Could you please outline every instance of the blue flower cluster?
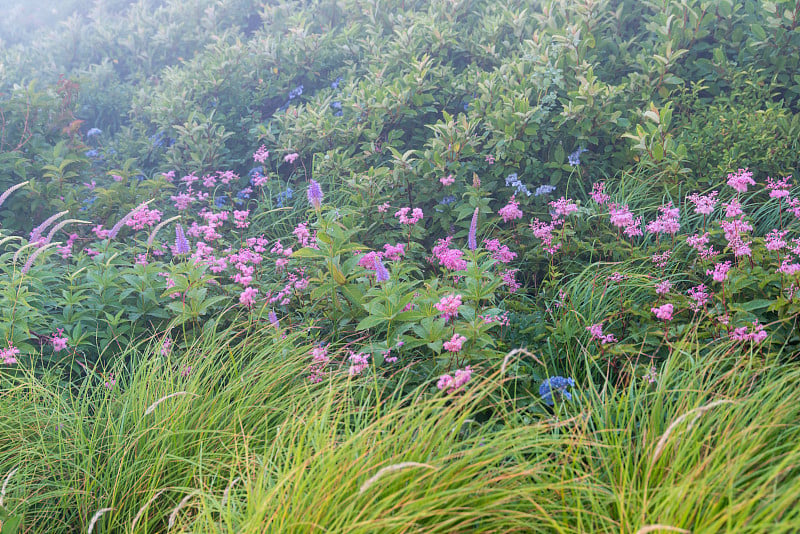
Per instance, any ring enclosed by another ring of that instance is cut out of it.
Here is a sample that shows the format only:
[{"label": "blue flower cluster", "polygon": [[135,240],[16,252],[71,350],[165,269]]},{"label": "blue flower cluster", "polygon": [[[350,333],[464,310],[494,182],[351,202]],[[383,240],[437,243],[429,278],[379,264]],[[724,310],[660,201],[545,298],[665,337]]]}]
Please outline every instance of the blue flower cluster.
[{"label": "blue flower cluster", "polygon": [[333,89],[338,89],[339,85],[343,80],[343,77],[339,76],[330,84],[330,87]]},{"label": "blue flower cluster", "polygon": [[280,193],[276,195],[275,199],[277,207],[282,208],[284,207],[284,202],[293,198],[293,190],[289,187],[287,187],[287,190]]},{"label": "blue flower cluster", "polygon": [[294,89],[290,91],[288,96],[289,100],[292,100],[302,95],[304,86],[301,84]]},{"label": "blue flower cluster", "polygon": [[439,203],[441,205],[448,205],[456,201],[456,197],[452,195],[448,195],[443,198]]},{"label": "blue flower cluster", "polygon": [[550,406],[554,406],[554,399],[560,400],[562,399],[571,400],[573,395],[567,389],[575,386],[575,382],[573,378],[567,378],[559,376],[555,376],[547,379],[543,382],[539,389],[539,393],[545,403]]},{"label": "blue flower cluster", "polygon": [[545,195],[549,194],[555,191],[556,187],[548,184],[543,184],[545,185],[541,185],[534,191],[534,196],[539,197],[537,196]]},{"label": "blue flower cluster", "polygon": [[584,147],[580,147],[568,156],[568,161],[571,166],[577,166],[581,164],[580,159],[580,155],[584,152],[588,152],[588,149],[582,148]]},{"label": "blue flower cluster", "polygon": [[227,204],[227,197],[226,195],[222,195],[220,196],[215,198],[214,203],[215,207],[220,208]]},{"label": "blue flower cluster", "polygon": [[89,129],[86,134],[87,138],[91,138],[102,134],[102,130],[98,128],[94,127],[90,129]]},{"label": "blue flower cluster", "polygon": [[250,182],[251,186],[253,184],[253,180],[252,179],[257,176],[265,176],[264,166],[258,166],[251,168],[247,175],[251,178]]},{"label": "blue flower cluster", "polygon": [[526,185],[521,182],[518,177],[517,173],[512,173],[506,177],[505,183],[507,187],[514,187],[517,195],[523,193],[527,196],[531,196],[531,192],[527,189]]},{"label": "blue flower cluster", "polygon": [[335,110],[333,114],[335,115],[333,116],[342,116],[342,105],[340,101],[334,101],[331,103],[331,107]]}]

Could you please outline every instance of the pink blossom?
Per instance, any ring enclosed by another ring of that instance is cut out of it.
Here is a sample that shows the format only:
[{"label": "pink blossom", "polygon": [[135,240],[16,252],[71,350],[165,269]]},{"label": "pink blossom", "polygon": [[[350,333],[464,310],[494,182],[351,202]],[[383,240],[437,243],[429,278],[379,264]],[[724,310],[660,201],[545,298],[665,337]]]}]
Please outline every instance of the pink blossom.
[{"label": "pink blossom", "polygon": [[510,293],[514,293],[522,287],[516,280],[515,276],[519,269],[508,269],[500,273],[503,284],[508,290]]},{"label": "pink blossom", "polygon": [[390,206],[389,202],[385,202],[379,206],[378,207],[378,211],[379,213],[383,213],[387,212],[390,207]]},{"label": "pink blossom", "polygon": [[578,211],[578,207],[575,202],[562,196],[561,198],[555,201],[548,202],[553,209],[555,213],[555,218],[565,217],[574,212]]},{"label": "pink blossom", "polygon": [[258,289],[250,287],[246,287],[240,295],[239,300],[242,304],[248,307],[252,307],[255,301],[255,298],[258,293]]},{"label": "pink blossom", "polygon": [[732,265],[730,261],[726,261],[714,265],[714,269],[708,269],[705,274],[712,276],[713,280],[717,282],[724,282],[727,277],[727,274],[730,269]]},{"label": "pink blossom", "polygon": [[773,251],[777,251],[782,249],[786,247],[787,243],[783,238],[789,231],[781,231],[774,229],[770,232],[769,232],[765,238],[766,246],[767,250]]},{"label": "pink blossom", "polygon": [[661,269],[665,268],[668,262],[671,255],[672,250],[668,250],[661,254],[654,254],[651,259],[654,264]]},{"label": "pink blossom", "polygon": [[447,186],[452,185],[455,181],[455,179],[451,173],[449,176],[443,177],[439,180],[442,185]]},{"label": "pink blossom", "polygon": [[688,200],[695,205],[695,213],[706,215],[711,214],[717,201],[716,198],[718,194],[718,190],[715,190],[705,196],[694,193],[688,197]]},{"label": "pink blossom", "polygon": [[9,344],[9,346],[5,349],[0,350],[0,360],[6,365],[12,365],[18,362],[15,355],[20,354],[20,350],[12,345],[14,344]]},{"label": "pink blossom", "polygon": [[[408,225],[413,225],[423,218],[423,211],[419,208],[414,208],[413,210],[409,207],[403,207],[395,213],[395,217],[398,218],[400,223]],[[409,211],[411,211],[411,217],[408,216]]]},{"label": "pink blossom", "polygon": [[706,306],[710,299],[711,295],[707,290],[707,287],[703,284],[690,288],[687,293],[688,295],[693,301],[690,306],[693,311],[698,311]]},{"label": "pink blossom", "polygon": [[655,289],[656,293],[660,295],[666,295],[670,291],[672,287],[672,283],[668,279],[663,281],[656,284]]},{"label": "pink blossom", "polygon": [[284,162],[288,163],[293,164],[298,157],[299,157],[299,153],[291,153],[284,156]]},{"label": "pink blossom", "polygon": [[447,394],[451,394],[462,388],[471,379],[472,371],[471,367],[467,366],[462,370],[456,370],[454,378],[448,374],[442,375],[437,382],[437,388],[440,390],[447,390]]},{"label": "pink blossom", "polygon": [[603,334],[603,322],[586,327],[586,330],[590,332],[592,340],[595,340],[602,344],[617,342],[617,340],[613,334]]},{"label": "pink blossom", "polygon": [[754,344],[758,344],[765,340],[768,335],[763,326],[758,321],[754,321],[751,328],[744,327],[737,328],[730,332],[729,336],[731,340],[742,342],[750,341]]},{"label": "pink blossom", "polygon": [[753,173],[746,169],[739,168],[735,173],[729,173],[727,177],[727,184],[739,193],[743,193],[747,191],[748,185],[755,185],[755,181],[752,179]]},{"label": "pink blossom", "polygon": [[597,204],[602,205],[606,203],[610,198],[609,194],[604,194],[605,182],[598,182],[593,184],[592,191],[590,195]]},{"label": "pink blossom", "polygon": [[665,321],[671,321],[673,318],[673,305],[670,303],[668,303],[658,307],[652,307],[651,312],[655,314],[658,319]]},{"label": "pink blossom", "polygon": [[646,225],[646,231],[653,233],[663,233],[671,235],[675,235],[680,230],[679,217],[679,209],[674,207],[673,207],[671,200],[667,205],[661,206],[659,209],[660,214],[656,219]]},{"label": "pink blossom", "polygon": [[523,217],[523,213],[519,208],[519,202],[515,200],[515,196],[512,196],[508,204],[499,210],[498,213],[506,223],[513,220],[518,219]]},{"label": "pink blossom", "polygon": [[199,178],[192,173],[189,173],[191,174],[182,177],[180,181],[185,183],[186,185],[191,187],[191,185],[195,182],[199,180]]},{"label": "pink blossom", "polygon": [[195,200],[193,196],[187,193],[179,193],[178,195],[170,196],[170,198],[174,203],[175,208],[179,210],[187,210],[191,204]]},{"label": "pink blossom", "polygon": [[57,329],[57,333],[54,333],[51,337],[51,344],[52,342],[54,352],[58,352],[62,350],[67,348],[68,342],[68,338],[65,336],[63,336],[63,329]]},{"label": "pink blossom", "polygon": [[253,158],[255,162],[264,164],[269,156],[269,152],[263,144],[262,144],[257,151],[253,154]]},{"label": "pink blossom", "polygon": [[492,155],[490,154],[485,156],[485,161],[489,163],[491,165],[495,163],[495,157]]},{"label": "pink blossom", "polygon": [[249,227],[250,223],[247,219],[249,215],[249,210],[240,211],[238,210],[234,210],[233,215],[234,215],[235,223],[236,228],[245,228]]},{"label": "pink blossom", "polygon": [[460,352],[463,344],[467,339],[465,336],[457,334],[453,334],[452,338],[448,341],[444,342],[443,346],[446,351],[453,352]]},{"label": "pink blossom", "polygon": [[458,316],[458,309],[462,304],[462,297],[459,293],[442,297],[439,302],[434,305],[437,310],[442,313],[441,317],[445,319],[445,323]]},{"label": "pink blossom", "polygon": [[156,225],[161,220],[162,212],[158,210],[151,210],[146,206],[141,206],[140,208],[133,212],[131,218],[126,221],[125,224],[135,230],[139,230]]},{"label": "pink blossom", "polygon": [[723,203],[723,208],[724,206],[726,211],[725,216],[727,218],[731,218],[736,217],[743,214],[740,203],[736,197],[727,203]]},{"label": "pink blossom", "polygon": [[393,246],[388,243],[384,245],[384,249],[383,256],[388,259],[394,261],[399,261],[401,257],[405,255],[405,244],[399,243]]},{"label": "pink blossom", "polygon": [[789,192],[790,186],[789,181],[791,178],[791,174],[783,179],[775,180],[769,177],[767,179],[766,188],[770,190],[769,198],[780,198],[787,197],[791,194]]},{"label": "pink blossom", "polygon": [[350,367],[348,372],[350,376],[355,376],[361,374],[369,365],[368,361],[369,355],[365,353],[357,353],[350,351],[348,359],[351,363]]}]

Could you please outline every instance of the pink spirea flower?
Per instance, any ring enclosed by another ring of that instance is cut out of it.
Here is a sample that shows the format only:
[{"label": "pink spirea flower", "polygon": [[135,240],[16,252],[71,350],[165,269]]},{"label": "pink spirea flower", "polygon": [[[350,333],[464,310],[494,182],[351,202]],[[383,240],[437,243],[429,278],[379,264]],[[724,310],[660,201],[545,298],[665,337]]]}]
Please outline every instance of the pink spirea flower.
[{"label": "pink spirea flower", "polygon": [[658,319],[665,321],[671,321],[673,318],[673,305],[670,303],[668,303],[658,307],[652,307],[651,312],[655,314]]},{"label": "pink spirea flower", "polygon": [[770,232],[769,232],[765,238],[765,243],[767,250],[772,251],[777,251],[783,249],[788,243],[783,239],[788,232],[789,231],[781,231],[774,229]]},{"label": "pink spirea flower", "polygon": [[605,204],[609,199],[610,201],[610,196],[604,192],[605,182],[598,182],[593,184],[592,191],[590,195],[595,202],[600,205]]},{"label": "pink spirea flower", "polygon": [[[400,223],[408,225],[413,225],[423,218],[423,211],[419,208],[414,208],[413,210],[409,207],[403,207],[395,213],[395,217],[398,218]],[[409,212],[411,212],[411,217],[408,216]]]},{"label": "pink spirea flower", "polygon": [[715,190],[705,196],[694,193],[688,196],[688,200],[694,204],[695,208],[695,213],[706,215],[710,215],[713,211],[715,205],[717,201],[716,198],[718,194],[718,190]]},{"label": "pink spirea flower", "polygon": [[465,336],[457,334],[453,334],[452,338],[448,341],[444,342],[443,346],[446,351],[453,352],[460,352],[463,344],[467,339]]},{"label": "pink spirea flower", "polygon": [[191,194],[183,192],[185,193],[179,193],[178,195],[170,196],[170,198],[174,203],[175,208],[179,210],[187,210],[191,204],[196,200]]},{"label": "pink spirea flower", "polygon": [[617,342],[617,340],[613,334],[603,334],[603,322],[595,324],[586,327],[586,330],[590,332],[592,340],[595,340],[602,344]]},{"label": "pink spirea flower", "polygon": [[791,175],[790,175],[782,179],[775,180],[769,177],[767,179],[766,188],[770,190],[769,194],[770,198],[781,198],[790,196],[789,190],[791,186],[789,182]]},{"label": "pink spirea flower", "polygon": [[405,244],[400,243],[395,245],[391,245],[387,243],[384,245],[384,249],[383,256],[388,259],[393,261],[397,261],[401,259],[401,257],[405,255]]},{"label": "pink spirea flower", "polygon": [[492,256],[495,261],[506,264],[517,258],[517,253],[513,252],[505,245],[501,245],[498,239],[483,240],[487,250],[493,252]]},{"label": "pink spirea flower", "polygon": [[574,212],[578,211],[578,207],[575,202],[562,196],[560,199],[553,201],[549,202],[549,204],[553,209],[556,218],[565,217]]},{"label": "pink spirea flower", "polygon": [[458,309],[462,304],[462,297],[459,293],[442,297],[439,302],[433,306],[442,314],[441,317],[445,319],[445,323],[458,316]]},{"label": "pink spirea flower", "polygon": [[519,208],[519,202],[515,200],[515,196],[512,196],[508,204],[499,210],[498,213],[506,223],[513,220],[519,219],[523,217],[523,213]]},{"label": "pink spirea flower", "polygon": [[507,289],[510,293],[514,293],[520,289],[521,285],[516,280],[516,273],[520,269],[508,269],[500,273],[503,284]]},{"label": "pink spirea flower", "polygon": [[765,340],[768,335],[763,326],[758,321],[754,321],[751,328],[742,327],[732,330],[729,334],[730,340],[742,342],[750,341],[754,344],[758,344]]},{"label": "pink spirea flower", "polygon": [[315,383],[321,382],[325,373],[325,368],[330,360],[327,352],[327,348],[323,346],[316,346],[311,350],[312,362],[309,367],[309,374],[308,378],[310,382]]},{"label": "pink spirea flower", "polygon": [[490,154],[485,156],[485,161],[489,163],[491,165],[495,163],[495,157],[492,155]]},{"label": "pink spirea flower", "polygon": [[442,185],[447,186],[452,185],[455,181],[455,179],[451,173],[449,176],[443,177],[439,180]]},{"label": "pink spirea flower", "polygon": [[131,218],[126,221],[125,224],[135,230],[139,230],[156,225],[161,220],[162,212],[158,210],[150,210],[147,206],[143,206],[133,212]]},{"label": "pink spirea flower", "polygon": [[295,160],[299,157],[299,153],[291,153],[284,156],[284,161],[291,164],[295,162]]},{"label": "pink spirea flower", "polygon": [[348,358],[351,364],[349,368],[348,372],[350,376],[355,376],[361,374],[365,370],[366,370],[369,364],[368,361],[369,355],[365,353],[357,353],[350,351]]},{"label": "pink spirea flower", "polygon": [[256,295],[258,294],[258,289],[251,287],[247,287],[240,295],[239,299],[240,303],[248,307],[252,307],[254,304]]},{"label": "pink spirea flower", "polygon": [[12,365],[17,363],[16,355],[20,354],[20,350],[12,345],[14,344],[9,344],[9,346],[5,349],[0,350],[0,360],[6,365]]},{"label": "pink spirea flower", "polygon": [[712,276],[713,280],[717,282],[724,282],[727,277],[727,274],[731,267],[732,263],[730,261],[726,261],[714,265],[714,269],[708,269],[706,272],[707,275]]},{"label": "pink spirea flower", "polygon": [[646,225],[646,231],[653,233],[664,233],[670,235],[674,235],[680,230],[679,215],[679,209],[674,207],[673,207],[671,200],[667,205],[661,206],[659,209],[660,214],[656,219]]},{"label": "pink spirea flower", "polygon": [[654,254],[651,258],[652,262],[659,268],[665,268],[670,258],[672,250],[668,250],[661,254]]},{"label": "pink spirea flower", "polygon": [[723,203],[723,207],[725,208],[725,218],[731,218],[736,217],[744,213],[742,209],[739,200],[735,198],[727,203]]},{"label": "pink spirea flower", "polygon": [[471,367],[467,366],[462,370],[456,370],[454,376],[448,375],[450,374],[441,375],[437,383],[437,388],[440,390],[447,390],[447,394],[451,394],[462,388],[471,379],[472,371]]},{"label": "pink spirea flower", "polygon": [[784,274],[788,276],[793,276],[799,272],[800,272],[800,263],[793,262],[791,256],[786,256],[788,257],[784,258],[781,264],[777,269],[776,272]]},{"label": "pink spirea flower", "polygon": [[553,231],[558,225],[556,222],[546,223],[540,221],[537,217],[530,225],[531,228],[535,237],[539,238],[542,242],[543,247],[546,252],[553,255],[560,249],[561,245],[560,243],[554,243],[555,237]]},{"label": "pink spirea flower", "polygon": [[433,249],[433,257],[429,258],[430,263],[437,262],[447,269],[455,271],[465,270],[467,266],[467,262],[462,259],[463,253],[461,250],[448,248],[453,237],[448,237],[445,239],[439,239]]},{"label": "pink spirea flower", "polygon": [[253,155],[254,161],[260,163],[264,164],[269,156],[269,152],[263,143],[259,148]]},{"label": "pink spirea flower", "polygon": [[735,173],[729,173],[727,177],[727,184],[738,192],[742,193],[746,192],[749,185],[755,185],[755,181],[752,179],[753,173],[746,169],[739,168]]},{"label": "pink spirea flower", "polygon": [[691,288],[686,293],[693,302],[690,304],[690,308],[694,311],[698,311],[706,306],[712,296],[708,289],[703,283],[699,285]]},{"label": "pink spirea flower", "polygon": [[233,213],[234,217],[235,223],[236,228],[249,228],[250,222],[246,220],[249,215],[249,210],[240,211],[235,209]]},{"label": "pink spirea flower", "polygon": [[68,342],[68,338],[65,336],[63,336],[63,329],[57,329],[57,333],[52,334],[51,340],[53,347],[54,352],[58,352],[67,348]]},{"label": "pink spirea flower", "polygon": [[656,293],[660,295],[666,295],[670,291],[672,287],[672,283],[668,280],[664,280],[656,284],[655,289]]}]

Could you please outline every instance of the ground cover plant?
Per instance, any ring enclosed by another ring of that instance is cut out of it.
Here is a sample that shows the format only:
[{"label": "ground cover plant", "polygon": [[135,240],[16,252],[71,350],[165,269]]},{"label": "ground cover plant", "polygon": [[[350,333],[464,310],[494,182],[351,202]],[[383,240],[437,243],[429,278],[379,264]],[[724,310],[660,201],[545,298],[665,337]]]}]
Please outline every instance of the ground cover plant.
[{"label": "ground cover plant", "polygon": [[0,524],[1,532],[794,532],[800,529],[797,364],[800,305],[800,191],[793,176],[798,173],[800,2],[703,1],[394,2],[139,1],[102,2],[44,27],[7,36],[0,61],[0,270]]}]

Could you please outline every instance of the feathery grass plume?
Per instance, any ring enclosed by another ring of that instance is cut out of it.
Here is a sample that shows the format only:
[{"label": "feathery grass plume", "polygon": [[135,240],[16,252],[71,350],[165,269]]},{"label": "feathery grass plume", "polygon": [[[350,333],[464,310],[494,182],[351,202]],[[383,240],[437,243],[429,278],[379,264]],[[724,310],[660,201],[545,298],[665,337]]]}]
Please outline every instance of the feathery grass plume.
[{"label": "feathery grass plume", "polygon": [[657,444],[650,463],[651,469],[660,456],[666,445],[668,439],[675,427],[691,415],[696,413],[697,414],[688,427],[691,428],[696,420],[707,411],[716,406],[724,404],[733,404],[732,400],[721,399],[702,406],[698,407],[687,412],[677,418],[672,422],[659,440]]},{"label": "feathery grass plume", "polygon": [[468,248],[473,251],[477,249],[477,241],[476,236],[477,230],[477,226],[479,211],[479,207],[476,207],[471,221],[468,237]]},{"label": "feathery grass plume", "polygon": [[691,531],[676,527],[665,525],[657,524],[652,525],[648,525],[644,526],[637,530],[636,534],[646,534],[650,532],[665,530],[673,532],[677,532],[683,534],[691,534]]},{"label": "feathery grass plume", "polygon": [[164,401],[176,396],[185,395],[191,395],[197,398],[198,394],[191,393],[184,391],[179,391],[165,396],[159,399],[152,404],[146,409],[144,414],[145,416],[151,414],[155,410],[158,405]]},{"label": "feathery grass plume", "polygon": [[15,185],[9,188],[0,195],[0,207],[4,203],[7,198],[15,191],[23,187],[29,183],[29,181],[26,181]]},{"label": "feathery grass plume", "polygon": [[130,529],[132,533],[133,532],[137,523],[144,513],[149,506],[153,502],[162,494],[170,488],[165,488],[160,490],[143,505],[139,510],[132,521]]},{"label": "feathery grass plume", "polygon": [[70,211],[66,210],[53,215],[48,218],[38,226],[32,230],[30,235],[29,242],[34,243],[38,242],[42,237],[43,232],[55,221],[60,218],[69,213]]},{"label": "feathery grass plume", "polygon": [[175,216],[161,222],[157,225],[155,227],[149,235],[146,243],[148,248],[151,247],[157,234],[159,230],[171,222],[181,219],[181,216]]},{"label": "feathery grass plume", "polygon": [[20,240],[21,242],[22,238],[18,236],[8,236],[1,239],[0,240],[0,246],[1,246],[5,243],[11,241]]},{"label": "feathery grass plume", "polygon": [[71,223],[82,224],[91,224],[91,221],[86,221],[75,219],[68,219],[58,223],[56,226],[54,226],[48,234],[43,244],[48,244],[56,233],[67,225]]},{"label": "feathery grass plume", "polygon": [[95,513],[91,519],[87,529],[87,534],[91,534],[96,524],[99,519],[103,514],[114,510],[114,508],[101,508]]},{"label": "feathery grass plume", "polygon": [[6,494],[7,487],[10,480],[17,471],[18,471],[19,467],[15,467],[9,472],[5,478],[1,488],[0,489],[0,507],[2,507],[4,502],[4,498]]},{"label": "feathery grass plume", "polygon": [[61,245],[61,242],[56,242],[52,243],[49,243],[39,248],[32,254],[30,256],[22,268],[21,273],[25,274],[28,272],[36,258],[46,250],[51,247]]},{"label": "feathery grass plume", "polygon": [[187,504],[192,497],[198,493],[198,490],[194,490],[184,497],[179,503],[173,510],[170,515],[168,520],[167,531],[171,530],[175,524],[176,519],[178,514],[183,507]]},{"label": "feathery grass plume", "polygon": [[223,496],[221,502],[221,507],[225,507],[230,492],[236,483],[240,481],[242,477],[235,477],[228,485],[224,491]]},{"label": "feathery grass plume", "polygon": [[24,245],[18,248],[18,249],[15,253],[12,259],[13,263],[16,263],[24,250],[36,246],[36,243],[28,243]]},{"label": "feathery grass plume", "polygon": [[523,354],[531,358],[538,363],[544,367],[546,367],[544,363],[532,353],[525,349],[521,348],[517,348],[509,352],[505,357],[501,365],[500,374],[502,375],[506,372],[507,365],[510,359],[517,354]]},{"label": "feathery grass plume", "polygon": [[138,205],[127,214],[115,224],[109,232],[108,237],[110,239],[114,239],[122,227],[124,225],[131,219],[136,212],[145,207],[154,200],[152,199]]},{"label": "feathery grass plume", "polygon": [[416,462],[404,462],[387,466],[381,469],[374,475],[367,480],[359,489],[359,494],[362,494],[385,474],[401,470],[412,467],[422,467],[435,470],[439,468],[428,464]]}]

